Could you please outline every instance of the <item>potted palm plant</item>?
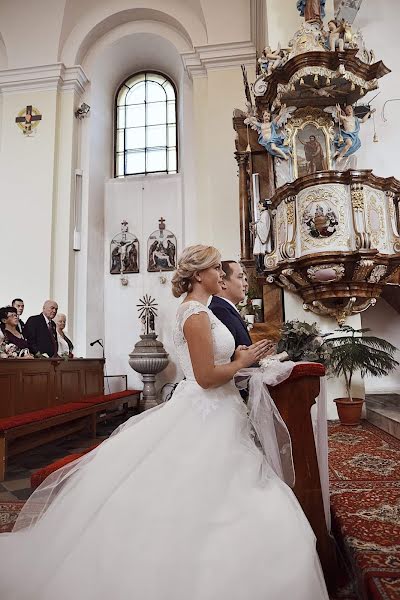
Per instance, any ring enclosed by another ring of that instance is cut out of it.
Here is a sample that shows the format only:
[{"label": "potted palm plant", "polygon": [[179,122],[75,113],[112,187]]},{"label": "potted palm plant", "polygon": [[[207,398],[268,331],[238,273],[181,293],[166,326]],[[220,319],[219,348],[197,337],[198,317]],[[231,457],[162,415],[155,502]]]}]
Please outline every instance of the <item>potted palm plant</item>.
[{"label": "potted palm plant", "polygon": [[324,342],[329,348],[329,372],[338,377],[343,376],[346,384],[347,397],[335,399],[341,425],[358,425],[360,421],[362,408],[364,400],[352,396],[351,389],[352,379],[355,372],[359,371],[362,377],[369,375],[377,377],[384,376],[397,367],[399,363],[392,357],[397,349],[391,344],[385,340],[371,335],[364,335],[370,332],[369,328],[355,329],[350,326],[344,326],[337,330],[340,334],[331,336]]}]

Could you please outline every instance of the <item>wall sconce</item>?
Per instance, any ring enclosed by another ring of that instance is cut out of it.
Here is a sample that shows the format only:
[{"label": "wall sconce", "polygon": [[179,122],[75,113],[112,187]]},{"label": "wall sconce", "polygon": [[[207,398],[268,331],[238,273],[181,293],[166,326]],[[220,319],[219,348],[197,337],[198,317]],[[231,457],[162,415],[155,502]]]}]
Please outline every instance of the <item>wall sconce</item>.
[{"label": "wall sconce", "polygon": [[74,114],[76,118],[81,119],[86,118],[84,117],[88,116],[90,110],[90,106],[88,104],[84,103],[82,103],[77,109]]}]

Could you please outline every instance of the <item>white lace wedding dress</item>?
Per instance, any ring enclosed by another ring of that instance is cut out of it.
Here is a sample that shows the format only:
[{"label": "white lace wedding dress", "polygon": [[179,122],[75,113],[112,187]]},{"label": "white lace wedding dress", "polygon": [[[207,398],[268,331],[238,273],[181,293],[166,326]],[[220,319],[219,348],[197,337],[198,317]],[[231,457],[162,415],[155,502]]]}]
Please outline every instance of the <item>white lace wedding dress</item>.
[{"label": "white lace wedding dress", "polygon": [[315,548],[314,535],[291,490],[268,469],[262,468],[264,459],[252,440],[246,408],[232,382],[215,389],[204,390],[195,381],[187,345],[183,333],[183,324],[191,314],[206,311],[211,322],[216,364],[228,363],[234,349],[234,341],[228,330],[207,308],[196,302],[187,302],[179,307],[175,332],[175,344],[186,379],[180,383],[169,402],[129,420],[92,453],[50,476],[33,495],[22,513],[13,533],[0,535],[0,599],[5,600],[215,600],[328,600],[327,594]]}]

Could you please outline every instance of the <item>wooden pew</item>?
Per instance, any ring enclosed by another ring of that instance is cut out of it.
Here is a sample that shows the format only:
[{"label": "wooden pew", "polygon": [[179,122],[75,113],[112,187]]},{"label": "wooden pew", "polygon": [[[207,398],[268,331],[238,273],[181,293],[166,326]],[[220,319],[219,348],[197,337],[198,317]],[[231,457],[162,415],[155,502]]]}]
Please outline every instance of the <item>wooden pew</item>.
[{"label": "wooden pew", "polygon": [[133,400],[137,401],[139,392],[135,390],[130,390],[104,395],[103,390],[103,371],[104,359],[73,359],[68,361],[61,359],[2,359],[0,363],[0,481],[4,481],[8,458],[59,438],[86,429],[94,438],[96,434],[97,415],[105,410],[114,409],[119,405]]}]

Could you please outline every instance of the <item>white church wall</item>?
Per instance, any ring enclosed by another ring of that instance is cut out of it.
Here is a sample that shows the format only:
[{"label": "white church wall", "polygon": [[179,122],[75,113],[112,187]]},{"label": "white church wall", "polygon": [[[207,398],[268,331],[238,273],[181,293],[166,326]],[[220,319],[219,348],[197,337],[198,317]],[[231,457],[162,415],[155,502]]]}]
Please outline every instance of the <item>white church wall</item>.
[{"label": "white church wall", "polygon": [[[135,344],[140,339],[141,327],[136,306],[143,295],[148,294],[155,298],[159,306],[156,322],[156,330],[170,357],[170,363],[166,370],[158,377],[158,384],[175,379],[177,359],[172,339],[172,334],[176,309],[180,301],[173,298],[170,284],[172,272],[164,272],[168,283],[160,283],[160,273],[147,273],[147,240],[150,234],[158,228],[158,221],[161,216],[166,219],[166,227],[176,234],[179,254],[182,248],[182,177],[178,174],[168,176],[154,175],[143,177],[128,177],[124,179],[110,179],[106,185],[105,204],[104,266],[105,280],[104,305],[106,317],[105,328],[107,367],[110,374],[128,372],[129,385],[135,388],[142,388],[141,377],[127,366],[128,356]],[[120,231],[121,223],[125,218],[129,224],[129,231],[138,237],[140,245],[139,249],[140,273],[127,275],[128,286],[122,286],[119,275],[110,275],[110,241]]]},{"label": "white church wall", "polygon": [[[379,299],[374,307],[362,314],[362,326],[371,329],[371,335],[376,335],[386,340],[395,346],[397,349],[400,349],[400,318],[398,313],[383,299]],[[400,389],[400,367],[398,367],[385,377],[377,378],[365,377],[365,383],[366,393],[394,393],[398,394]],[[400,351],[396,350],[395,357],[398,362],[400,362]]]},{"label": "white church wall", "polygon": [[373,120],[369,119],[361,128],[360,134],[362,145],[357,154],[357,168],[371,168],[376,175],[385,177],[394,176],[400,179],[400,167],[398,159],[398,133],[400,126],[400,101],[390,102],[385,109],[385,117],[387,121],[383,121],[382,110],[385,102],[394,98],[400,98],[400,84],[398,58],[399,52],[399,45],[398,24],[400,17],[400,4],[391,0],[382,0],[379,4],[379,10],[376,10],[376,3],[372,0],[364,0],[353,26],[362,30],[367,48],[372,48],[375,52],[376,60],[381,60],[393,71],[379,80],[379,90],[371,92],[366,96],[366,101],[370,101],[378,92],[380,92],[370,107],[376,108],[375,121],[378,143],[373,142]]},{"label": "white church wall", "polygon": [[[53,175],[56,145],[57,99],[57,92],[53,90],[35,90],[2,94],[2,115],[0,161],[0,194],[3,210],[7,212],[10,222],[10,227],[2,227],[2,250],[0,254],[1,292],[0,303],[3,305],[15,297],[22,297],[26,304],[25,316],[40,313],[43,302],[51,293],[53,197],[54,186]],[[25,136],[15,122],[18,112],[29,104],[33,105],[41,112],[42,118],[32,137]]]}]

